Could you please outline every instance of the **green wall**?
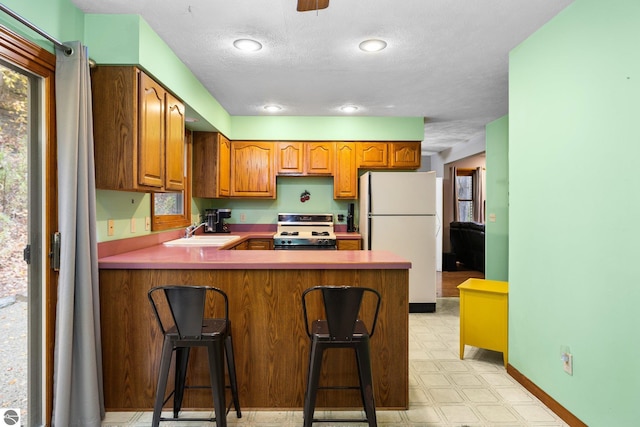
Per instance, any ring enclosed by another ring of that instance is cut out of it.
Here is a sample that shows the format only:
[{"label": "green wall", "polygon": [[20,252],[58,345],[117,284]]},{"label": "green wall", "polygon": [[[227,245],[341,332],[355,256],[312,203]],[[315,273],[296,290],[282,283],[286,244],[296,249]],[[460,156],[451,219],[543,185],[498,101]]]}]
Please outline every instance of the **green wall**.
[{"label": "green wall", "polygon": [[[244,199],[193,199],[192,208],[192,223],[200,222],[200,215],[206,208],[232,208],[232,217],[226,221],[230,224],[276,224],[278,212],[332,213],[337,224],[346,224],[346,220],[339,223],[337,215],[342,213],[346,216],[348,204],[353,201],[333,200],[333,177],[277,177],[276,189],[278,198],[274,200]],[[150,198],[149,194],[102,190],[97,191],[97,224],[98,238],[99,242],[140,236],[152,233],[144,228],[146,218],[150,216]],[[107,226],[109,218],[114,220],[114,236],[107,236]],[[310,199],[304,203],[300,202],[300,194],[306,190],[311,194]],[[133,217],[135,222],[135,232],[131,232],[130,221]],[[244,215],[244,222],[240,219]]]},{"label": "green wall", "polygon": [[[199,120],[187,126],[192,130],[219,131],[232,139],[274,140],[422,140],[424,135],[423,117],[245,117],[231,117],[141,17],[134,15],[84,14],[68,0],[10,0],[3,2],[10,8],[60,41],[80,40],[88,47],[90,56],[99,65],[131,64],[140,66],[186,103],[186,115]],[[99,190],[97,196],[98,207],[97,212],[99,241],[151,233],[144,228],[145,218],[150,215],[150,196],[136,193]],[[271,222],[279,210],[300,210],[301,206],[291,205],[281,200],[296,199],[299,183],[290,185],[284,184],[278,188],[279,199],[275,202],[234,200],[218,201],[197,199],[192,202],[193,220],[197,222],[199,210],[219,203],[232,208],[239,206],[246,209],[246,222]],[[51,43],[0,12],[0,23],[53,52]],[[315,206],[329,212],[344,211],[348,202],[333,201],[332,195],[325,203]],[[318,194],[329,195],[333,192],[332,179],[323,179],[319,184]],[[115,219],[115,232],[113,237],[106,236],[107,219]],[[136,219],[135,233],[130,233],[130,218]],[[304,206],[309,209],[315,202]],[[264,206],[273,206],[272,211]]]},{"label": "green wall", "polygon": [[[640,239],[640,227],[635,227],[635,215],[640,209],[638,163],[640,152],[638,121],[640,93],[640,3],[636,0],[576,0],[573,4],[510,53],[509,120],[509,279],[510,283],[509,332],[509,362],[566,408],[590,426],[637,426],[640,419],[640,360],[637,353],[640,348],[637,315],[640,287],[634,266]],[[573,353],[574,372],[572,377],[563,371],[560,355],[562,347]]]},{"label": "green wall", "polygon": [[[2,3],[16,13],[36,25],[50,35],[62,42],[66,41],[83,40],[84,24],[84,14],[68,0],[3,0]],[[54,51],[52,43],[7,15],[0,11],[0,23],[13,31],[52,52]]]},{"label": "green wall", "polygon": [[509,222],[508,202],[509,190],[508,160],[509,144],[508,133],[509,129],[508,116],[505,116],[486,125],[486,187],[485,266],[485,278],[494,280],[508,281],[508,242],[509,236],[508,232]]}]

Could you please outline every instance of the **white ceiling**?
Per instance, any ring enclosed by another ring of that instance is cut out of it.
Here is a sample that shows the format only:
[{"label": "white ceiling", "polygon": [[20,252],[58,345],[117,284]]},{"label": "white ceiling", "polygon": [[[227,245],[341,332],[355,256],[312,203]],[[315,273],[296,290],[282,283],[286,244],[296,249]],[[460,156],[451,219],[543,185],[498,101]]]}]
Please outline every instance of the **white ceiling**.
[{"label": "white ceiling", "polygon": [[[485,124],[506,114],[508,110],[508,52],[570,4],[574,0],[331,0],[328,9],[302,13],[296,11],[296,0],[71,0],[85,13],[140,14],[231,115],[265,115],[264,105],[270,103],[282,105],[281,116],[343,116],[338,108],[346,103],[360,106],[355,115],[370,116],[408,116],[425,118],[424,155],[438,152],[483,133]],[[387,40],[388,48],[378,53],[366,53],[358,50],[358,44],[369,37]],[[241,53],[231,43],[238,38],[251,38],[261,42],[265,48],[255,53]]]}]

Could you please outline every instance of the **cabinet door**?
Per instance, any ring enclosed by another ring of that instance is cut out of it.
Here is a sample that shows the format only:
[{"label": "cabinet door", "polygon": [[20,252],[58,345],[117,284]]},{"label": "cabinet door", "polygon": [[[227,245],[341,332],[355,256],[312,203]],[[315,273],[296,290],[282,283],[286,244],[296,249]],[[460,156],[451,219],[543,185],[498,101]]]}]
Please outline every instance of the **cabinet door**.
[{"label": "cabinet door", "polygon": [[166,121],[165,164],[165,189],[170,190],[179,191],[184,190],[185,153],[184,130],[184,107],[182,103],[170,94],[166,92]]},{"label": "cabinet door", "polygon": [[416,169],[420,167],[421,157],[421,142],[392,142],[390,145],[390,167],[400,169]]},{"label": "cabinet door", "polygon": [[304,172],[304,144],[301,142],[277,142],[277,171],[278,175],[302,175]]},{"label": "cabinet door", "polygon": [[138,188],[137,164],[138,134],[137,135],[138,93],[139,78],[137,70],[132,67],[99,66],[92,69],[91,73],[93,121],[94,133],[94,147],[96,187],[100,189],[134,191]]},{"label": "cabinet door", "polygon": [[250,239],[248,243],[248,249],[251,250],[269,250],[273,249],[273,239],[263,239],[253,238],[255,239]]},{"label": "cabinet door", "polygon": [[275,198],[274,144],[266,142],[238,141],[231,142],[231,182],[230,184],[232,197],[246,197]]},{"label": "cabinet door", "polygon": [[336,171],[334,175],[334,199],[353,199],[357,198],[357,192],[358,174],[357,163],[356,144],[351,142],[339,142],[336,146]]},{"label": "cabinet door", "polygon": [[225,136],[219,133],[217,140],[217,160],[216,164],[217,176],[217,192],[216,197],[229,197],[231,193],[230,183],[231,177],[231,143]]},{"label": "cabinet door", "polygon": [[337,242],[337,249],[340,250],[361,250],[361,241],[359,240],[344,240],[338,239]]},{"label": "cabinet door", "polygon": [[307,175],[331,175],[333,171],[334,149],[335,144],[332,142],[309,142],[304,144],[306,148],[305,163],[305,170]]},{"label": "cabinet door", "polygon": [[230,195],[230,142],[223,134],[212,132],[193,132],[193,153],[192,192],[194,197],[212,198],[227,197]]},{"label": "cabinet door", "polygon": [[371,168],[384,168],[388,167],[388,143],[384,142],[360,142],[357,144],[358,152],[358,164],[360,167]]},{"label": "cabinet door", "polygon": [[145,74],[140,71],[139,80],[139,122],[138,159],[138,184],[158,188],[162,188],[164,184],[164,165],[165,149],[164,145],[165,137],[165,111],[164,107],[165,91],[161,86]]}]

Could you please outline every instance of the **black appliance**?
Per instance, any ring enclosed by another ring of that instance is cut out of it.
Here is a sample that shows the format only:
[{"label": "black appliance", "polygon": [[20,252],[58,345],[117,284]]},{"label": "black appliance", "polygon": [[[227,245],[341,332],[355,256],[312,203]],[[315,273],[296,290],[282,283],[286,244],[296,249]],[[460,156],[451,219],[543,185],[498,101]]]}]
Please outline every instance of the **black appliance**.
[{"label": "black appliance", "polygon": [[230,233],[228,226],[224,220],[231,217],[231,209],[206,209],[203,222],[207,223],[204,230],[207,233]]},{"label": "black appliance", "polygon": [[354,217],[354,203],[350,203],[348,206],[347,223],[347,232],[354,232],[356,231]]}]

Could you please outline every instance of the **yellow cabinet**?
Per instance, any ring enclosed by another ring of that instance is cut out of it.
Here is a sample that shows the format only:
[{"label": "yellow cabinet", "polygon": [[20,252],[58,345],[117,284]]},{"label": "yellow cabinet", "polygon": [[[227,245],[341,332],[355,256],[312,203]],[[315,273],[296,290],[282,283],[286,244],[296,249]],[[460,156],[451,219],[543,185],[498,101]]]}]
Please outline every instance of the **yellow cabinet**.
[{"label": "yellow cabinet", "polygon": [[420,167],[421,161],[421,142],[391,142],[389,146],[389,151],[390,155],[389,166],[393,169],[415,169]]},{"label": "yellow cabinet", "polygon": [[276,188],[274,164],[274,144],[270,142],[250,141],[232,141],[231,146],[231,165],[230,196],[235,197],[276,198]]},{"label": "yellow cabinet", "polygon": [[92,71],[93,118],[94,132],[94,153],[96,161],[96,187],[103,189],[148,192],[151,191],[180,191],[184,189],[184,105],[150,77],[137,68],[129,66],[99,66]]},{"label": "yellow cabinet", "polygon": [[340,142],[336,144],[336,169],[334,175],[334,199],[356,199],[358,196],[358,174],[357,161],[356,144],[351,142]]},{"label": "yellow cabinet", "polygon": [[194,197],[217,198],[230,197],[230,142],[223,134],[215,132],[193,132],[193,150],[192,193]]},{"label": "yellow cabinet", "polygon": [[508,361],[508,282],[488,280],[472,278],[467,280],[458,286],[460,293],[460,359],[464,358],[465,345],[478,347],[503,353],[503,360],[506,368]]}]

